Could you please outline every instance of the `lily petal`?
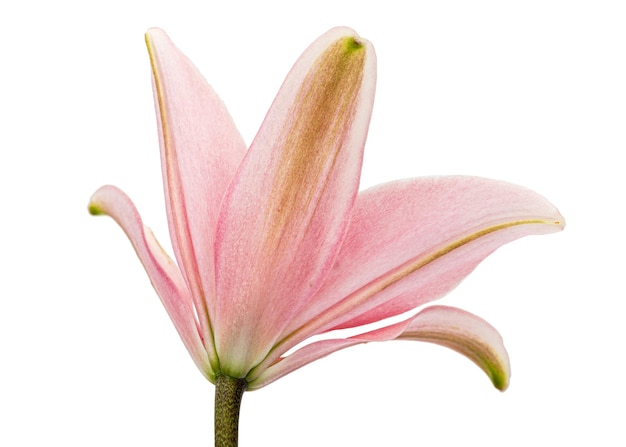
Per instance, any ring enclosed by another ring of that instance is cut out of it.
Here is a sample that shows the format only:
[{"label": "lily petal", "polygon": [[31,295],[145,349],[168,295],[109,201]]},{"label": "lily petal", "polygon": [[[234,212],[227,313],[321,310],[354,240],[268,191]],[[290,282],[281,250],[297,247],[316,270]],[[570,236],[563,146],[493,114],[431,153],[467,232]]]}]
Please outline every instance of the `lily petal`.
[{"label": "lily petal", "polygon": [[401,340],[426,341],[450,348],[462,354],[471,360],[486,373],[496,388],[503,392],[508,387],[511,373],[509,358],[501,337],[495,328],[484,320],[468,312],[457,308],[445,306],[431,306],[420,312],[410,323],[396,339]]},{"label": "lily petal", "polygon": [[118,188],[111,186],[103,186],[94,193],[89,202],[89,210],[91,214],[96,215],[104,214],[113,218],[124,231],[131,242],[154,287],[174,325],[196,365],[209,380],[213,381],[214,374],[209,363],[207,354],[201,337],[196,319],[191,295],[177,266],[163,250],[149,229],[143,225],[141,218],[131,200]]},{"label": "lily petal", "polygon": [[214,294],[214,259],[213,250],[216,224],[221,200],[245,153],[246,146],[221,100],[217,96],[193,64],[174,45],[161,29],[151,29],[146,34],[146,41],[152,66],[167,212],[171,237],[176,257],[191,290],[210,358],[215,359],[210,318]]},{"label": "lily petal", "polygon": [[215,339],[218,352],[228,353],[227,363],[220,361],[222,372],[234,377],[242,377],[263,358],[292,315],[315,293],[338,251],[347,226],[358,187],[364,145],[373,102],[375,70],[375,58],[372,46],[347,28],[338,28],[328,32],[311,45],[296,63],[286,79],[225,198],[218,224],[216,245],[217,299],[217,318],[221,323],[215,329]]},{"label": "lily petal", "polygon": [[544,198],[531,190],[508,183],[474,177],[453,176],[410,179],[381,185],[360,193],[355,205],[353,219],[334,266],[323,286],[285,331],[283,341],[262,364],[267,366],[285,352],[312,335],[330,330],[363,325],[413,309],[448,293],[486,257],[501,245],[526,235],[551,233],[563,229],[564,221],[558,210]]},{"label": "lily petal", "polygon": [[409,340],[430,342],[450,348],[464,355],[478,365],[488,376],[496,388],[503,391],[508,387],[510,376],[510,362],[500,334],[486,321],[468,312],[457,308],[444,306],[433,306],[425,309],[409,319],[399,323],[349,338],[324,340],[307,345],[279,361],[263,372],[259,377],[248,384],[248,389],[258,389],[309,363],[339,350],[358,344],[375,341],[398,340]]}]

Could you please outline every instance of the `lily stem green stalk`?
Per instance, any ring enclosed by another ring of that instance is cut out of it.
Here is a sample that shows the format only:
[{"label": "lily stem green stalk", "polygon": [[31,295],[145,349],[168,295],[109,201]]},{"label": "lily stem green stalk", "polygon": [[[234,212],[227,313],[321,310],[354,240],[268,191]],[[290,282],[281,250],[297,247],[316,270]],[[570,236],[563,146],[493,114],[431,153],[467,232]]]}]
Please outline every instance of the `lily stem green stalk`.
[{"label": "lily stem green stalk", "polygon": [[238,428],[240,408],[243,394],[247,386],[247,381],[243,379],[234,378],[221,374],[216,377],[215,390],[215,447],[237,447],[238,443]]}]

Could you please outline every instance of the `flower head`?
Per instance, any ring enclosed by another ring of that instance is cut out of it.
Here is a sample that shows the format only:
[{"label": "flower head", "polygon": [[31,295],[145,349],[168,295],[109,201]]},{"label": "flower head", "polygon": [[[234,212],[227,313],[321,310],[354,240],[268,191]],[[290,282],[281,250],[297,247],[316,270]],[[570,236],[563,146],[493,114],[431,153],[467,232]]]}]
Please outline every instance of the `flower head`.
[{"label": "flower head", "polygon": [[319,38],[304,52],[287,77],[249,150],[244,143],[224,106],[191,62],[177,49],[162,30],[152,29],[145,35],[152,67],[168,221],[176,263],[163,251],[141,219],[130,199],[114,186],[103,186],[91,197],[90,212],[112,216],[128,236],[194,362],[211,382],[220,374],[247,380],[249,389],[257,389],[306,364],[348,346],[366,342],[399,339],[426,341],[446,346],[464,354],[484,370],[498,389],[507,388],[510,372],[508,357],[498,332],[485,321],[465,311],[445,306],[427,307],[406,320],[351,337],[322,340],[292,350],[310,337],[338,329],[357,328],[419,307],[448,293],[494,249],[521,236],[554,232],[563,228],[564,220],[555,207],[538,194],[516,185],[473,177],[430,177],[397,181],[358,192],[362,156],[373,103],[376,61],[372,45],[347,28],[334,28]]}]

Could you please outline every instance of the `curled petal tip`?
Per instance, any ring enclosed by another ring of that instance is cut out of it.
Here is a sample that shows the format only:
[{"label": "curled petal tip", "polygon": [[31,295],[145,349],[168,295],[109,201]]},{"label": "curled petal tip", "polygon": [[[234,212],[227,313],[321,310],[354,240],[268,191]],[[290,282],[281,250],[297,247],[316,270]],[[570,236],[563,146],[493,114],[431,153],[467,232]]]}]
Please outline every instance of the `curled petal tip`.
[{"label": "curled petal tip", "polygon": [[397,339],[424,341],[447,347],[465,356],[482,369],[488,376],[495,388],[504,392],[508,387],[511,373],[509,358],[501,337],[497,330],[483,319],[463,310],[446,306],[432,306],[423,310],[414,317]]},{"label": "curled petal tip", "polygon": [[89,200],[87,207],[89,213],[94,216],[103,215],[108,215],[106,203],[106,198],[103,204],[103,198],[107,195],[109,190],[117,188],[107,185],[101,187],[93,193]]},{"label": "curled petal tip", "polygon": [[103,215],[105,213],[95,204],[90,202],[88,205],[88,210],[90,214],[95,216],[99,215]]}]

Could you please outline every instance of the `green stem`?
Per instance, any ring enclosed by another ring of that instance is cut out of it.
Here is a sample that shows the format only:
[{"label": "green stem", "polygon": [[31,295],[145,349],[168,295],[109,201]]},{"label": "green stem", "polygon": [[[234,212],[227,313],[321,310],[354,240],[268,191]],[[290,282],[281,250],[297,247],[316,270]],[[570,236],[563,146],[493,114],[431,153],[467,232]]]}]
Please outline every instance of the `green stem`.
[{"label": "green stem", "polygon": [[215,447],[237,447],[238,443],[238,425],[240,408],[242,397],[247,385],[246,380],[234,378],[220,374],[216,377],[215,390]]}]

